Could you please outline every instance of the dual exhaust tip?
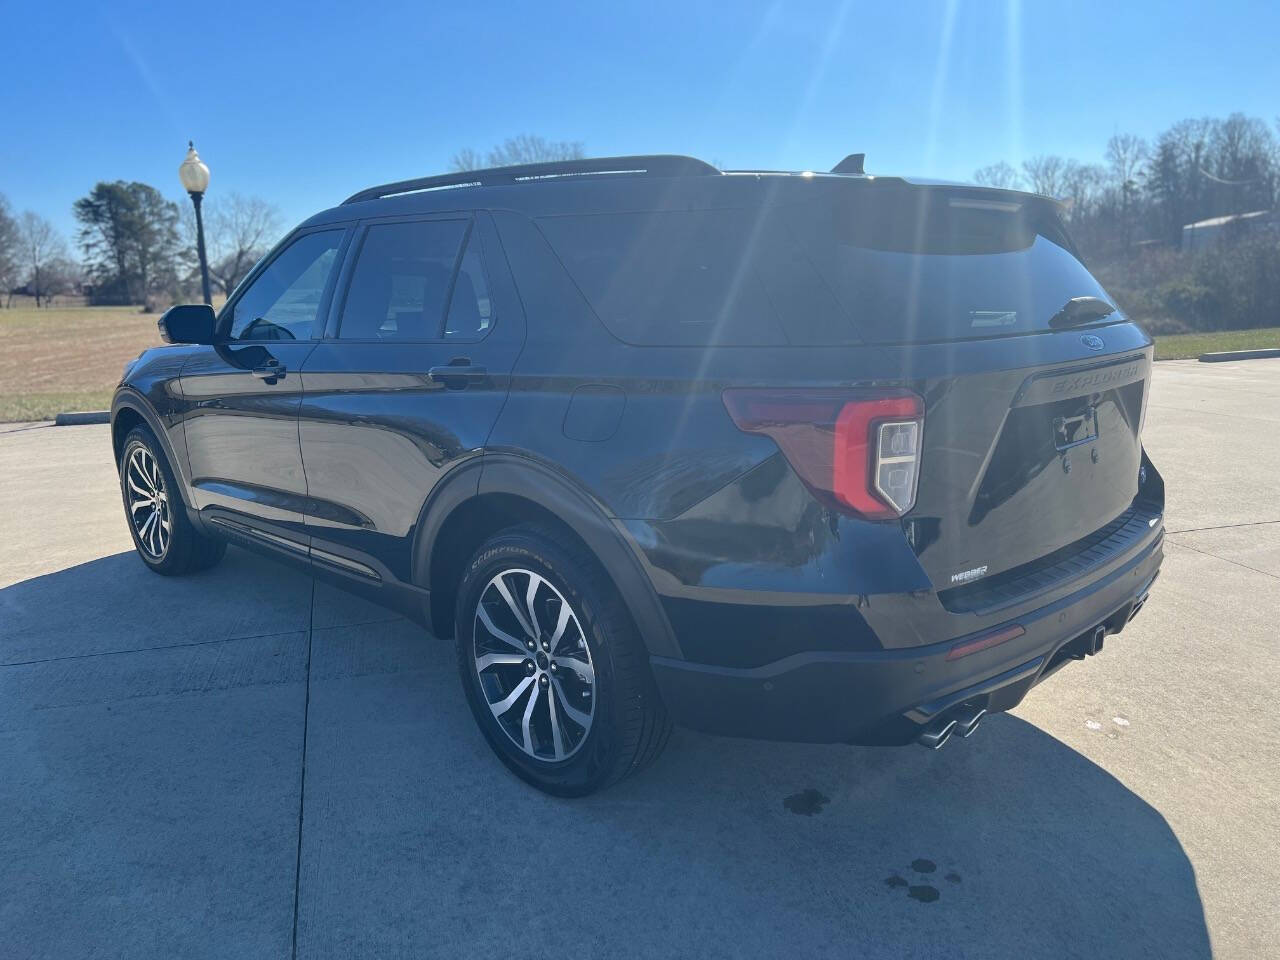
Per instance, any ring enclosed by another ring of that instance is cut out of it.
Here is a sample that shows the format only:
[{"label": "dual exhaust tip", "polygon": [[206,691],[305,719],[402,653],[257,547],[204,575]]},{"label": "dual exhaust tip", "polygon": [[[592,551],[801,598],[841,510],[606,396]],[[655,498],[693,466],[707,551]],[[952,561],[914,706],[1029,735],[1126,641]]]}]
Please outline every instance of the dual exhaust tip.
[{"label": "dual exhaust tip", "polygon": [[[954,734],[966,739],[975,732],[988,711],[986,707],[968,701],[946,711],[925,726],[916,738],[916,742],[930,749],[940,749]],[[1102,624],[1076,638],[1064,651],[1074,659],[1083,659],[1101,652],[1108,632],[1106,624]],[[1144,594],[1134,605],[1129,615],[1130,619],[1138,612],[1146,598]]]},{"label": "dual exhaust tip", "polygon": [[977,729],[981,721],[987,715],[987,708],[971,704],[962,704],[929,723],[916,739],[918,743],[930,749],[940,749],[954,735],[964,738],[971,736]]}]

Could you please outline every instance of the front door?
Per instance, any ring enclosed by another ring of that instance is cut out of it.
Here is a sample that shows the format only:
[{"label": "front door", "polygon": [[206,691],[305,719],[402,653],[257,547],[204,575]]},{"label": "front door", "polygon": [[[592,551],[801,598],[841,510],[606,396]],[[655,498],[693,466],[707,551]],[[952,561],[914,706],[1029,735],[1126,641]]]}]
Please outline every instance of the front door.
[{"label": "front door", "polygon": [[244,531],[246,526],[258,537],[274,526],[274,543],[305,552],[306,485],[298,439],[297,415],[301,394],[301,368],[318,341],[347,230],[342,227],[301,232],[282,248],[242,286],[220,314],[217,342],[194,353],[184,366],[180,379],[186,413],[185,432],[195,504],[208,519]]},{"label": "front door", "polygon": [[480,454],[508,393],[509,375],[523,341],[523,318],[490,220],[485,215],[453,214],[427,218],[372,221],[360,227],[331,312],[328,335],[308,358],[303,369],[304,396],[299,415],[301,447],[308,482],[313,560],[365,578],[411,581],[413,538],[426,498],[445,474]]}]

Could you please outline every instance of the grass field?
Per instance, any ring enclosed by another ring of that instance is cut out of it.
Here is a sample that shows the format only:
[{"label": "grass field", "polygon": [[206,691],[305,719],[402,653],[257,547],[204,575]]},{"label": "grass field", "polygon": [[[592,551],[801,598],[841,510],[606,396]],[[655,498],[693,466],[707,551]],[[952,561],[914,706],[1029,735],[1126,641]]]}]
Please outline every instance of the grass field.
[{"label": "grass field", "polygon": [[1156,337],[1156,360],[1195,358],[1202,353],[1270,348],[1280,348],[1280,326],[1250,330],[1227,331],[1161,336]]},{"label": "grass field", "polygon": [[136,307],[92,307],[74,306],[37,309],[23,306],[0,310],[0,422],[49,419],[63,410],[105,410],[126,362],[136,357],[142,350],[160,343],[155,314],[144,314]]},{"label": "grass field", "polygon": [[[106,409],[126,362],[136,357],[143,349],[160,344],[155,314],[145,314],[135,307],[94,307],[72,306],[37,309],[26,305],[0,310],[0,422],[52,419],[60,411]],[[1272,347],[1280,347],[1280,328],[1156,337],[1157,360],[1191,358],[1205,352]]]}]

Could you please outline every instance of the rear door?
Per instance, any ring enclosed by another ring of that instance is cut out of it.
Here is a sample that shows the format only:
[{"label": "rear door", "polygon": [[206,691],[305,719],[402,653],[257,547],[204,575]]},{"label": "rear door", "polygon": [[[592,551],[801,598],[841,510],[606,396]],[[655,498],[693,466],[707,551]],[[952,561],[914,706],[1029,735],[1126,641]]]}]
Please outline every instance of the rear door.
[{"label": "rear door", "polygon": [[297,413],[301,397],[301,368],[318,341],[348,231],[341,227],[305,230],[294,236],[248,279],[220,314],[218,343],[197,349],[183,367],[181,385],[187,408],[185,433],[196,507],[243,533],[245,524],[256,530],[274,525],[276,538],[305,538],[306,486],[298,440]]},{"label": "rear door", "polygon": [[299,415],[301,451],[306,470],[313,560],[368,579],[411,579],[413,537],[425,500],[444,475],[480,453],[507,396],[510,373],[523,342],[524,323],[492,224],[485,214],[459,213],[425,217],[372,220],[361,224],[330,313],[327,333],[303,366],[304,395]]}]

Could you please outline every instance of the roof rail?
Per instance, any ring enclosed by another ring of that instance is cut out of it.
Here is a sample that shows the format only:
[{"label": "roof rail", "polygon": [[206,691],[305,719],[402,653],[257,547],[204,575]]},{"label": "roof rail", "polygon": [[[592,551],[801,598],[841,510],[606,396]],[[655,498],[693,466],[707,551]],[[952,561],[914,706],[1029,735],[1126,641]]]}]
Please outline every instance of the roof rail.
[{"label": "roof rail", "polygon": [[568,160],[473,170],[393,182],[365,189],[346,199],[343,205],[418,191],[475,186],[507,185],[566,177],[589,175],[617,175],[665,177],[719,175],[720,171],[708,163],[691,157],[675,155],[640,155],[630,156]]}]

